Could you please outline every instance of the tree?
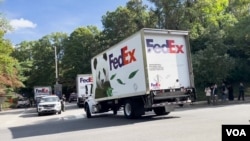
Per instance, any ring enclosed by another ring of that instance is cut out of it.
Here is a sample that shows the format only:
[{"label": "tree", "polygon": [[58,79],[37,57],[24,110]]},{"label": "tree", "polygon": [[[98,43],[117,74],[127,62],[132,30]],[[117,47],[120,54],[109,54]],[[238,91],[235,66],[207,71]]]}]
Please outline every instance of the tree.
[{"label": "tree", "polygon": [[208,85],[208,84],[212,84],[216,83],[219,84],[221,83],[229,77],[230,72],[234,67],[235,63],[234,59],[229,56],[228,54],[224,53],[224,55],[221,55],[221,52],[218,52],[216,47],[215,49],[212,44],[211,46],[207,47],[206,49],[198,51],[192,58],[193,58],[193,65],[195,77],[195,82],[198,87],[204,87]]},{"label": "tree", "polygon": [[225,40],[226,44],[231,47],[229,51],[228,49],[228,53],[233,57],[236,59],[236,65],[234,70],[232,71],[231,76],[230,78],[235,81],[248,81],[250,78],[250,71],[249,73],[250,65],[250,16],[248,16],[244,18],[241,18],[239,22],[232,28],[229,30],[228,31],[227,37]]},{"label": "tree", "polygon": [[18,91],[19,93],[26,94],[26,96],[31,97],[32,97],[33,90],[33,86],[30,86],[27,80],[29,79],[31,74],[32,74],[33,59],[32,54],[32,47],[33,47],[35,43],[34,41],[26,42],[28,41],[24,41],[14,47],[14,53],[13,51],[12,56],[18,60],[20,65],[20,70],[21,78],[20,78],[23,83],[25,86],[26,87],[19,88]]},{"label": "tree", "polygon": [[155,5],[155,8],[150,10],[155,13],[155,17],[157,17],[158,23],[157,27],[160,28],[176,30],[178,29],[182,29],[181,27],[184,21],[185,7],[185,3],[181,0],[148,0],[151,2]]},{"label": "tree", "polygon": [[11,89],[11,90],[15,88],[22,87],[23,85],[23,84],[20,80],[20,75],[19,71],[20,67],[19,68],[19,63],[16,59],[11,56],[12,51],[13,53],[13,48],[9,40],[7,40],[3,38],[5,33],[10,30],[8,23],[1,15],[0,20],[0,61],[0,91],[3,92],[6,88]]},{"label": "tree", "polygon": [[[31,87],[36,86],[44,86],[51,85],[55,84],[56,80],[55,77],[55,73],[51,73],[56,71],[55,70],[55,57],[59,58],[57,59],[59,63],[58,67],[59,66],[60,66],[63,53],[64,53],[63,43],[66,38],[67,40],[67,34],[58,32],[57,33],[53,33],[49,35],[47,35],[43,37],[37,41],[34,41],[30,44],[26,44],[30,46],[31,47],[27,47],[27,52],[31,52],[31,55],[27,57],[27,59],[31,57],[32,61],[32,66],[29,78],[27,80],[27,85]],[[61,73],[60,68],[58,72],[59,76],[59,81],[60,79],[60,71]],[[55,48],[56,46],[57,52],[56,56],[55,55]]]},{"label": "tree", "polygon": [[90,63],[92,56],[97,53],[94,52],[97,50],[101,47],[98,40],[97,39],[100,35],[100,31],[98,31],[97,27],[92,26],[89,26],[85,27],[80,27],[76,29],[72,32],[68,38],[64,43],[64,55],[62,59],[62,63],[63,75],[64,82],[69,88],[70,89],[74,89],[75,85],[75,81],[77,74],[90,74],[91,72],[91,63]]},{"label": "tree", "polygon": [[102,23],[104,28],[102,32],[102,35],[104,42],[103,46],[106,48],[110,47],[115,44],[121,41],[129,36],[134,33],[145,27],[149,28],[151,27],[155,27],[156,22],[156,18],[154,18],[152,12],[147,12],[146,8],[148,8],[146,6],[141,3],[139,3],[135,1],[129,1],[126,7],[118,7],[115,11],[111,12],[107,12],[106,15],[102,16]]}]

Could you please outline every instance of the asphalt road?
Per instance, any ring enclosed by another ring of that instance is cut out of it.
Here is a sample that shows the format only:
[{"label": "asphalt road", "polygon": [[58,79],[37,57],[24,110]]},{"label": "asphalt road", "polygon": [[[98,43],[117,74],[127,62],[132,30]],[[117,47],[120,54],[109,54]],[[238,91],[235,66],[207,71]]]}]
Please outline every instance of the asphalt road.
[{"label": "asphalt road", "polygon": [[241,102],[243,101],[230,102],[219,104],[215,106],[211,105],[206,105],[206,103],[202,102],[180,108],[178,108],[167,116],[154,116],[153,113],[148,113],[140,119],[132,119],[134,120],[125,119],[121,110],[116,117],[112,113],[108,113],[97,115],[93,118],[89,119],[86,118],[83,109],[77,108],[75,103],[67,103],[66,112],[64,112],[60,115],[52,115],[38,116],[34,108],[22,109],[17,109],[0,112],[0,140],[3,141],[15,140],[30,141],[81,141],[143,141],[167,141],[165,140],[174,141],[221,141],[221,128],[222,124],[245,124],[249,125],[250,115],[250,101]]}]

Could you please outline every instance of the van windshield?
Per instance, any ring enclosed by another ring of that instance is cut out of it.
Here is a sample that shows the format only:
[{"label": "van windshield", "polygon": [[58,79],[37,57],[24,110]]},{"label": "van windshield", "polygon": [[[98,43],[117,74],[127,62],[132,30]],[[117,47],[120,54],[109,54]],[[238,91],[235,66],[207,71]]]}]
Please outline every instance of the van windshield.
[{"label": "van windshield", "polygon": [[59,100],[57,97],[43,97],[40,102],[55,102]]}]

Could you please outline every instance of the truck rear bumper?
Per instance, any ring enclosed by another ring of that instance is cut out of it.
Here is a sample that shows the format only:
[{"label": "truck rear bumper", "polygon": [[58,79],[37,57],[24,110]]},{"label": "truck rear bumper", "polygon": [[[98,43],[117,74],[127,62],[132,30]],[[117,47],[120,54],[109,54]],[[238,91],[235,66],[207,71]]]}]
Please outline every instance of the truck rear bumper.
[{"label": "truck rear bumper", "polygon": [[171,106],[183,104],[190,104],[191,102],[191,100],[187,99],[189,100],[184,101],[172,102],[168,102],[156,103],[152,105],[152,108],[158,107]]}]

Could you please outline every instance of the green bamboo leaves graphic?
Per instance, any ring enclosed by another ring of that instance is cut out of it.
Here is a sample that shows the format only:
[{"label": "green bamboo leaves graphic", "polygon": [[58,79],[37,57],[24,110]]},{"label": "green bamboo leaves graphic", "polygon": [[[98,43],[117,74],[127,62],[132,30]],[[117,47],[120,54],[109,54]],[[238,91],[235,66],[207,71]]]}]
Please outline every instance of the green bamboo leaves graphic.
[{"label": "green bamboo leaves graphic", "polygon": [[120,84],[125,85],[125,84],[121,79],[117,79],[117,82]]},{"label": "green bamboo leaves graphic", "polygon": [[106,92],[107,96],[109,97],[113,96],[112,92],[113,88],[108,88]]},{"label": "green bamboo leaves graphic", "polygon": [[135,76],[138,71],[138,70],[131,72],[129,76],[129,79],[131,79]]},{"label": "green bamboo leaves graphic", "polygon": [[110,80],[113,80],[115,78],[116,74],[115,74],[111,76]]},{"label": "green bamboo leaves graphic", "polygon": [[[128,77],[130,79],[134,78],[137,73],[139,70],[137,70],[132,72],[131,72]],[[117,81],[117,82],[122,85],[123,85],[127,84],[125,83],[120,79],[119,78],[115,80]],[[116,76],[116,74],[113,74],[110,78],[110,80],[113,80]]]}]

